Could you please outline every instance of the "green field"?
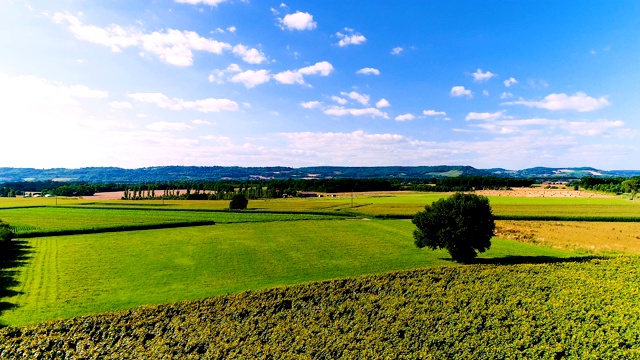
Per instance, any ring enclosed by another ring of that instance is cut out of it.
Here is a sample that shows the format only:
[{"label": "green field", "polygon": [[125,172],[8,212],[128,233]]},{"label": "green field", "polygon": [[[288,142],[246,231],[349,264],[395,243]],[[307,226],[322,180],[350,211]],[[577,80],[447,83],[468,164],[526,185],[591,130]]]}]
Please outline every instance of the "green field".
[{"label": "green field", "polygon": [[67,230],[96,229],[115,227],[129,225],[147,225],[198,222],[199,221],[213,221],[217,223],[257,222],[272,221],[308,220],[319,219],[331,219],[332,217],[322,215],[304,214],[281,214],[238,212],[176,211],[157,211],[153,209],[141,210],[123,210],[113,209],[50,207],[40,207],[36,208],[26,208],[0,209],[0,217],[4,222],[9,223],[18,235],[27,234],[35,232],[63,232]]},{"label": "green field", "polygon": [[[413,244],[411,222],[400,220],[332,220],[233,224],[186,228],[28,239],[29,258],[16,275],[18,295],[5,299],[18,307],[1,313],[0,322],[15,325],[134,307],[144,304],[156,304],[207,297],[250,289],[260,289],[305,282],[437,265],[452,265],[446,252],[417,249]],[[568,257],[571,253],[494,238],[492,249],[482,257],[497,258],[512,256]]]}]

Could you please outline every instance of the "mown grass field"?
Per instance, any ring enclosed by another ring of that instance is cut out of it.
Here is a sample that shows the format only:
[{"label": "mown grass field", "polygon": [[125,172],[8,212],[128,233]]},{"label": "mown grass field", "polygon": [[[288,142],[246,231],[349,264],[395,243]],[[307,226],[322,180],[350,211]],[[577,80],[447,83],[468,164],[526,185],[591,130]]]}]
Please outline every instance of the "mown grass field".
[{"label": "mown grass field", "polygon": [[18,235],[27,234],[34,232],[52,232],[70,230],[107,228],[116,226],[135,225],[147,225],[196,222],[201,221],[214,221],[218,223],[255,222],[327,219],[332,219],[330,216],[307,214],[281,214],[238,212],[175,211],[164,211],[128,209],[123,210],[115,209],[83,208],[51,207],[39,207],[37,208],[22,208],[0,209],[0,217],[4,222],[9,223]]},{"label": "mown grass field", "polygon": [[[333,220],[325,221],[268,222],[218,225],[202,227],[39,238],[25,240],[30,254],[16,276],[15,296],[5,299],[18,307],[2,312],[0,323],[15,325],[134,307],[145,304],[158,304],[238,292],[334,278],[340,278],[437,265],[452,265],[446,252],[415,248],[412,237],[413,223],[403,220]],[[560,258],[574,255],[568,252],[495,238],[491,250],[483,254],[482,258],[499,258],[517,256]]]}]

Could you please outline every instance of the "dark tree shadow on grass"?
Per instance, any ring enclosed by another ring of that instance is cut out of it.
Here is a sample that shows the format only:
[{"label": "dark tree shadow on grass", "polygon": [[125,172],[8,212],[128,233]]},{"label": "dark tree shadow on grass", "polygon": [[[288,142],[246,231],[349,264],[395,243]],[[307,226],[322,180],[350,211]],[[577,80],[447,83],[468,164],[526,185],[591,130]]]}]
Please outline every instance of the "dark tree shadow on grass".
[{"label": "dark tree shadow on grass", "polygon": [[[594,260],[605,260],[611,258],[606,256],[596,256],[592,255],[588,256],[563,257],[543,256],[517,256],[508,256],[496,258],[477,258],[462,264],[478,264],[501,265],[533,264],[546,264],[569,263],[576,263],[588,262]],[[453,262],[455,261],[450,258],[441,258],[441,260]]]},{"label": "dark tree shadow on grass", "polygon": [[[33,251],[26,241],[22,240],[16,240],[12,241],[0,242],[0,317],[4,311],[16,308],[17,305],[6,300],[21,293],[11,289],[18,285],[16,278],[18,274],[18,268],[24,265],[26,261],[30,258],[30,255]],[[0,323],[0,328],[5,327],[5,324]]]}]

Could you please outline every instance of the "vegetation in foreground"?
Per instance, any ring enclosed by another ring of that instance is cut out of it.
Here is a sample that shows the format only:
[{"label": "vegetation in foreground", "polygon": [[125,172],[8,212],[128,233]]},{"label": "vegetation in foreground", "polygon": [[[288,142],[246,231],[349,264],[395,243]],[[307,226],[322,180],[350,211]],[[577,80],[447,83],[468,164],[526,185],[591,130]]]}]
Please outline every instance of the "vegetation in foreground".
[{"label": "vegetation in foreground", "polygon": [[[353,358],[396,358],[467,359],[522,358],[559,359],[611,358],[626,359],[640,357],[640,258],[622,257],[608,260],[585,258],[572,261],[528,258],[510,258],[515,265],[474,265],[462,267],[441,267],[317,283],[223,296],[204,300],[141,308],[113,313],[0,330],[0,356],[7,358],[109,357],[143,359],[150,358],[182,359],[189,358]],[[547,262],[542,264],[526,264],[532,260]]]},{"label": "vegetation in foreground", "polygon": [[[17,306],[0,314],[0,323],[15,325],[135,307],[146,304],[158,304],[292,284],[429,266],[452,264],[446,251],[421,250],[414,246],[412,236],[413,226],[410,221],[386,220],[330,220],[233,224],[174,229],[152,230],[102,234],[51,237],[29,239],[30,258],[15,276],[15,296],[3,300]],[[567,257],[572,253],[504,240],[494,239],[492,249],[482,256],[497,258],[516,255]]]}]

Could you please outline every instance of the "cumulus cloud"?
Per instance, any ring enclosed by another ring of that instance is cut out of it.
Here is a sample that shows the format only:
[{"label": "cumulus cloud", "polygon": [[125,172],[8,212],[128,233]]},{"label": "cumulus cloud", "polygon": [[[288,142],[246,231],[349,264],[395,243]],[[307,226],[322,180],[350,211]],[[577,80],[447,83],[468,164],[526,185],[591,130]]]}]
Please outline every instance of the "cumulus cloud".
[{"label": "cumulus cloud", "polygon": [[301,107],[308,109],[312,109],[321,107],[321,103],[318,101],[309,101],[307,102],[302,102],[300,103]]},{"label": "cumulus cloud", "polygon": [[236,102],[228,99],[221,99],[209,98],[193,101],[188,101],[177,98],[170,98],[161,93],[135,93],[129,95],[130,98],[139,102],[153,104],[161,108],[167,108],[173,110],[181,110],[190,109],[202,112],[239,111],[239,107]]},{"label": "cumulus cloud", "polygon": [[467,89],[466,90],[464,86],[453,86],[450,91],[450,95],[456,97],[466,96],[470,98],[473,96],[472,91]]},{"label": "cumulus cloud", "polygon": [[287,71],[282,72],[275,75],[272,77],[278,82],[284,84],[301,84],[301,85],[305,84],[304,79],[302,74],[296,71],[287,70]]},{"label": "cumulus cloud", "polygon": [[155,55],[166,63],[178,66],[191,66],[193,62],[193,51],[202,51],[220,55],[225,51],[231,50],[245,61],[252,64],[258,64],[266,60],[264,54],[257,49],[249,48],[241,44],[234,47],[227,43],[203,37],[192,31],[183,31],[171,29],[146,33],[134,27],[126,28],[113,24],[105,28],[85,24],[77,17],[67,12],[56,12],[52,17],[53,21],[59,24],[67,24],[69,29],[77,39],[109,47],[114,52],[121,52],[123,48],[134,47],[142,48],[145,52]]},{"label": "cumulus cloud", "polygon": [[504,83],[505,87],[509,87],[513,85],[518,83],[518,82],[515,78],[511,77],[510,78],[504,81]]},{"label": "cumulus cloud", "polygon": [[211,125],[211,122],[205,120],[197,119],[196,120],[192,120],[192,123],[196,125]]},{"label": "cumulus cloud", "polygon": [[348,93],[346,92],[341,92],[341,95],[349,97],[351,99],[356,101],[365,106],[369,104],[370,97],[368,96],[370,95],[360,94],[354,91],[352,91]]},{"label": "cumulus cloud", "polygon": [[227,28],[227,32],[228,31],[232,33],[235,33],[237,29],[236,28],[235,26],[231,26]]},{"label": "cumulus cloud", "polygon": [[413,120],[416,118],[413,114],[409,113],[406,114],[395,116],[395,120],[398,121],[406,121]]},{"label": "cumulus cloud", "polygon": [[595,98],[589,96],[583,92],[578,92],[573,95],[568,95],[563,93],[547,95],[543,100],[539,101],[525,100],[521,100],[503,103],[503,105],[523,105],[529,107],[541,108],[553,111],[564,110],[572,110],[580,112],[587,112],[599,109],[610,105],[610,102],[605,97]]},{"label": "cumulus cloud", "polygon": [[271,78],[268,70],[258,70],[256,71],[252,70],[248,70],[243,72],[238,73],[229,78],[230,82],[238,83],[242,83],[246,88],[252,88],[258,85],[268,82]]},{"label": "cumulus cloud", "polygon": [[322,61],[310,66],[295,70],[288,70],[277,74],[273,76],[276,81],[283,84],[305,84],[304,77],[303,75],[311,75],[328,76],[334,69],[330,63],[326,61]]},{"label": "cumulus cloud", "polygon": [[132,108],[132,104],[128,102],[122,102],[115,101],[107,103],[109,106],[114,109],[128,109]]},{"label": "cumulus cloud", "polygon": [[439,111],[433,110],[424,110],[423,113],[423,115],[428,116],[441,116],[439,115],[445,116],[446,114],[446,112]]},{"label": "cumulus cloud", "polygon": [[513,97],[513,94],[509,92],[503,92],[500,97],[500,99],[507,99]]},{"label": "cumulus cloud", "polygon": [[363,68],[357,71],[356,70],[356,74],[369,75],[380,75],[380,71],[378,69],[366,67],[367,68]]},{"label": "cumulus cloud", "polygon": [[346,33],[336,32],[336,36],[340,39],[337,45],[343,47],[350,45],[358,45],[363,43],[367,40],[365,36],[354,31],[353,29],[345,28]]},{"label": "cumulus cloud", "polygon": [[395,47],[391,50],[391,54],[393,55],[397,55],[401,54],[404,50],[404,48],[400,47]]},{"label": "cumulus cloud", "polygon": [[266,60],[265,55],[257,49],[253,48],[249,48],[241,44],[238,44],[233,49],[233,53],[238,56],[242,57],[242,60],[250,64],[260,64]]},{"label": "cumulus cloud", "polygon": [[476,112],[471,112],[464,118],[468,121],[473,120],[482,120],[487,121],[494,120],[500,118],[504,116],[504,111],[497,111],[499,112],[492,113],[484,112],[480,113]]},{"label": "cumulus cloud", "polygon": [[347,104],[348,100],[345,99],[337,96],[331,96],[331,99],[339,104],[343,105]]},{"label": "cumulus cloud", "polygon": [[382,108],[391,106],[391,104],[384,98],[383,98],[377,102],[375,104],[377,108]]},{"label": "cumulus cloud", "polygon": [[160,121],[162,122],[157,122],[147,125],[147,129],[154,131],[180,131],[192,129],[193,127],[189,125],[183,123],[175,122],[170,122]]},{"label": "cumulus cloud", "polygon": [[332,116],[345,116],[349,115],[354,116],[368,116],[373,118],[378,117],[388,118],[388,113],[383,112],[376,108],[364,108],[360,109],[352,108],[346,108],[337,106],[333,106],[324,110],[324,114]]},{"label": "cumulus cloud", "polygon": [[497,75],[489,71],[484,72],[480,69],[477,70],[477,71],[472,74],[474,81],[479,82],[486,81]]},{"label": "cumulus cloud", "polygon": [[317,26],[317,22],[313,21],[313,17],[310,13],[297,11],[293,14],[289,14],[285,15],[283,19],[279,19],[280,26],[283,30],[286,29],[291,31],[296,30],[300,31],[307,30],[314,30]]}]

